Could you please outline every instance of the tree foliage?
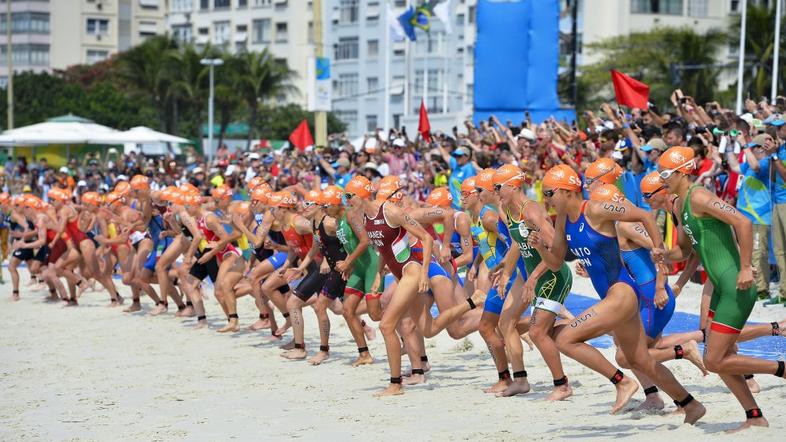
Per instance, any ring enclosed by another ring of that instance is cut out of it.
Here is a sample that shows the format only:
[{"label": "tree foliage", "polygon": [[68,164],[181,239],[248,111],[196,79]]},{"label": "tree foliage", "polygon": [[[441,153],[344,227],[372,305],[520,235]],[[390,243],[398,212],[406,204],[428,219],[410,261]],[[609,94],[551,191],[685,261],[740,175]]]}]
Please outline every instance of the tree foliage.
[{"label": "tree foliage", "polygon": [[591,106],[602,100],[607,100],[614,97],[609,71],[614,68],[650,85],[650,101],[662,106],[666,106],[670,94],[677,87],[700,102],[712,100],[715,94],[719,75],[723,69],[717,62],[719,53],[728,40],[725,33],[720,30],[710,30],[700,35],[690,28],[659,27],[649,32],[636,32],[628,35],[609,38],[587,46],[587,52],[601,56],[599,61],[582,69],[582,82],[587,86],[585,90],[596,92],[584,98],[583,106]]},{"label": "tree foliage", "polygon": [[[211,46],[199,48],[189,45],[180,45],[166,35],[148,39],[140,45],[93,65],[76,65],[52,74],[28,72],[14,75],[15,123],[17,127],[36,123],[55,116],[72,113],[118,129],[142,125],[189,138],[198,138],[201,126],[206,122],[209,91],[209,67],[201,64],[203,58],[222,58],[225,64],[215,68],[215,121],[222,129],[217,139],[222,140],[229,122],[246,121],[250,128],[247,140],[262,138],[286,139],[303,117],[313,121],[313,115],[294,104],[274,106],[281,98],[296,98],[299,91],[290,83],[296,74],[265,50],[261,52],[240,52],[232,54]],[[345,126],[333,116],[329,115],[329,130],[343,131]],[[5,100],[0,100],[0,112],[5,113],[7,105]]]}]

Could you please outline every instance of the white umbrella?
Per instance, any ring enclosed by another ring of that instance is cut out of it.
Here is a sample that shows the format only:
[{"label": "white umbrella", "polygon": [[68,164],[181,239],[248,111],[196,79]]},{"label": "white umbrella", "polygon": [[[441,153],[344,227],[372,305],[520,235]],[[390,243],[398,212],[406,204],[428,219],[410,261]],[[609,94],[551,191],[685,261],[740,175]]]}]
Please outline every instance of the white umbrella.
[{"label": "white umbrella", "polygon": [[191,142],[187,139],[156,131],[152,129],[143,126],[139,126],[126,131],[110,133],[103,136],[99,136],[92,138],[89,142],[93,144],[116,144],[133,143],[137,144],[160,143],[168,143],[185,144]]},{"label": "white umbrella", "polygon": [[117,131],[109,127],[97,124],[87,119],[72,115],[67,115],[50,119],[44,122],[14,129],[5,131],[0,136],[0,145],[25,145],[30,146],[56,144],[86,144],[92,138],[106,136]]}]

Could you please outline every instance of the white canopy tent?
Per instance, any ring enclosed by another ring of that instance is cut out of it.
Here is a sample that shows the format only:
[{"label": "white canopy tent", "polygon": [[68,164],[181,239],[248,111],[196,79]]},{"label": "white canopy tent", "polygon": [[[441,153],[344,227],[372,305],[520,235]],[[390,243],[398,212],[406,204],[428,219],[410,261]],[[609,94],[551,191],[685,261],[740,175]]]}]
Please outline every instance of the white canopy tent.
[{"label": "white canopy tent", "polygon": [[143,126],[135,127],[127,131],[118,131],[112,128],[98,124],[88,119],[69,114],[64,116],[53,118],[44,122],[14,129],[5,131],[0,136],[0,146],[80,145],[85,144],[123,144],[126,152],[134,151],[155,155],[162,155],[168,153],[180,154],[179,147],[171,145],[190,143],[187,139],[156,131]]}]

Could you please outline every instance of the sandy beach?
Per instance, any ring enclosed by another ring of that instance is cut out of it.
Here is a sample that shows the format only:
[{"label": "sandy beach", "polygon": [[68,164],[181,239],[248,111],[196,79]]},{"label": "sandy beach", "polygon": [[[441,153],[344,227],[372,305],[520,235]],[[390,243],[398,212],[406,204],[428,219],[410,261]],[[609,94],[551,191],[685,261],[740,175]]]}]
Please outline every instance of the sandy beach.
[{"label": "sandy beach", "polygon": [[[692,394],[706,405],[708,413],[695,427],[680,425],[681,417],[670,415],[673,405],[658,413],[625,412],[615,416],[607,414],[615,397],[609,381],[563,356],[575,394],[569,400],[553,404],[543,401],[551,386],[551,377],[537,350],[524,354],[533,392],[515,398],[498,398],[481,392],[497,377],[486,347],[477,333],[458,343],[444,334],[427,342],[432,367],[427,384],[408,388],[404,396],[380,399],[371,396],[387,383],[387,367],[381,335],[369,344],[377,363],[354,369],[348,364],[357,352],[342,318],[332,317],[331,359],[317,367],[281,359],[277,343],[266,343],[267,333],[244,331],[226,336],[215,331],[224,319],[211,291],[207,306],[211,330],[193,330],[194,318],[175,318],[173,308],[168,315],[154,317],[107,308],[108,296],[104,293],[86,293],[77,309],[44,302],[45,293],[22,289],[20,302],[11,302],[11,284],[0,285],[0,440],[280,440],[284,439],[321,440],[373,439],[378,440],[599,440],[624,437],[640,440],[732,440],[783,441],[786,428],[786,382],[764,374],[756,377],[763,390],[756,397],[771,426],[767,429],[756,428],[734,437],[722,433],[742,421],[744,413],[716,375],[704,376],[687,360],[666,363]],[[689,284],[678,300],[678,310],[697,314],[701,287]],[[759,302],[750,320],[769,322],[786,318],[786,307],[762,307]],[[307,347],[312,353],[319,347],[314,311],[305,310]],[[248,326],[257,317],[252,298],[247,297],[239,301],[241,325]],[[594,296],[588,280],[577,277],[573,292]],[[644,393],[638,392],[628,409],[641,402]],[[28,283],[27,271],[22,270],[22,287]],[[613,359],[613,349],[602,351]],[[153,306],[145,300],[146,311]]]}]

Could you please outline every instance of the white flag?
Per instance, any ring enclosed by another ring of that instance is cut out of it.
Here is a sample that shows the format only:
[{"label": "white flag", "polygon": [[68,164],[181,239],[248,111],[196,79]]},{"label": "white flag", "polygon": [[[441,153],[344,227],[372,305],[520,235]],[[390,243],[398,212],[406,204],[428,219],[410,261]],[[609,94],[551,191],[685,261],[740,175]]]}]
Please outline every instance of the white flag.
[{"label": "white flag", "polygon": [[385,6],[387,7],[386,13],[390,36],[391,40],[395,42],[399,42],[404,41],[405,37],[405,32],[402,26],[399,22],[389,3]]},{"label": "white flag", "polygon": [[453,31],[451,18],[452,0],[447,0],[436,5],[433,9],[434,15],[442,21],[445,27],[445,32],[448,34],[452,34]]}]

